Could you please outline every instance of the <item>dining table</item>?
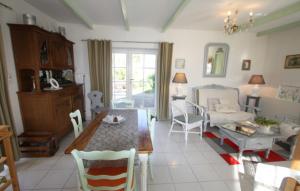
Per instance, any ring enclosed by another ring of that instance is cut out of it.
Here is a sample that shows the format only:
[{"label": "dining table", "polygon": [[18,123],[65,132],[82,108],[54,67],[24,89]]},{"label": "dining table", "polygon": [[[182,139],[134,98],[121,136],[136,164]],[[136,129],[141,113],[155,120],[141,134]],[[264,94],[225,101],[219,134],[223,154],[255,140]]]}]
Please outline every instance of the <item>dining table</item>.
[{"label": "dining table", "polygon": [[[138,109],[109,109],[100,113],[86,126],[81,134],[76,138],[73,141],[65,150],[65,154],[71,154],[72,150],[75,149],[83,151],[90,151],[99,150],[97,151],[110,150],[115,151],[128,150],[132,148],[136,148],[137,155],[135,161],[135,163],[140,165],[141,177],[141,186],[140,190],[145,191],[147,190],[147,185],[148,165],[149,155],[152,153],[153,149],[150,133],[148,125],[147,114],[146,110]],[[118,124],[110,124],[103,121],[103,119],[108,115],[118,116],[119,115],[125,118],[125,121]]]}]

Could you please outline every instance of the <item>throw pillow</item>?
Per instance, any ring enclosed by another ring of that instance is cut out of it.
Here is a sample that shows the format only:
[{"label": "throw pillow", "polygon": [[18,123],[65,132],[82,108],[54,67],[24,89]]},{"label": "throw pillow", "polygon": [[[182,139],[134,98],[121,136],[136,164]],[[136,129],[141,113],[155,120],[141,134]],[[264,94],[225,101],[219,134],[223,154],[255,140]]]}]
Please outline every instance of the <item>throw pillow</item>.
[{"label": "throw pillow", "polygon": [[219,98],[208,98],[207,101],[208,110],[211,111],[216,111],[216,106],[214,105],[219,104],[220,104],[220,102]]},{"label": "throw pillow", "polygon": [[235,108],[235,111],[240,111],[240,105],[239,105],[237,100],[232,99],[228,98],[221,98],[220,100],[220,104],[231,105]]},{"label": "throw pillow", "polygon": [[226,113],[233,113],[237,112],[236,108],[237,107],[231,104],[217,104],[215,105],[216,109],[217,112]]}]

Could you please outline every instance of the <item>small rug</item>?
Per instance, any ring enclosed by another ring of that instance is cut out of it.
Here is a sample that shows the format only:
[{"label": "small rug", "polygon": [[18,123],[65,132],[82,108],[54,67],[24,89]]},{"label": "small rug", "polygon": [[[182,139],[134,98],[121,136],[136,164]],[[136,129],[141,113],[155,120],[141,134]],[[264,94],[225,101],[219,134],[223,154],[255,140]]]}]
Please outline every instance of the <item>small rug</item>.
[{"label": "small rug", "polygon": [[[239,151],[239,147],[233,142],[229,139],[225,138],[224,140],[224,144],[222,145],[220,144],[221,140],[220,135],[216,132],[204,132],[203,135],[204,140],[226,161],[229,165],[235,165],[240,164],[239,160],[238,159]],[[278,153],[281,153],[272,149],[270,153],[268,158],[265,157],[265,151],[256,151],[248,150],[243,152],[242,160],[250,161],[255,163],[264,162],[269,162],[284,161],[289,160],[284,156]]]}]

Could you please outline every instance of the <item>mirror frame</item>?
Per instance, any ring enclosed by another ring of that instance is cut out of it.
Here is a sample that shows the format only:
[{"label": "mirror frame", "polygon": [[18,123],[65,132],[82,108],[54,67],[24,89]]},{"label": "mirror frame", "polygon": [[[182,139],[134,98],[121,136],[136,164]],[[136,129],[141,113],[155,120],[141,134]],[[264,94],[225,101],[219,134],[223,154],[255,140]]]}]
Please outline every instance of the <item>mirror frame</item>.
[{"label": "mirror frame", "polygon": [[[203,73],[203,77],[226,77],[227,71],[227,66],[229,51],[229,45],[225,43],[210,43],[206,44],[204,52],[204,60]],[[224,64],[224,73],[219,75],[215,75],[209,74],[211,75],[206,74],[207,67],[208,55],[208,50],[210,46],[218,46],[223,48],[225,52],[224,59],[225,57]]]}]

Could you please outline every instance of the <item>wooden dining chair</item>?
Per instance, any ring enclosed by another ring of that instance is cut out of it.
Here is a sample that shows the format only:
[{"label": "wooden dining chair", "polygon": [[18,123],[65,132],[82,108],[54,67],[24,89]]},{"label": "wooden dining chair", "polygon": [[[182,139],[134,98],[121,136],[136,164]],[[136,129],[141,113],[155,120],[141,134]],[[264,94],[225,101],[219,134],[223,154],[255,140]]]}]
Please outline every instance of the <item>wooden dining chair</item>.
[{"label": "wooden dining chair", "polygon": [[101,112],[101,108],[105,107],[104,106],[104,102],[103,104],[102,99],[103,93],[99,91],[94,91],[96,90],[89,92],[88,95],[89,100],[90,98],[91,104],[91,109],[92,119],[94,119],[96,115],[100,113]]},{"label": "wooden dining chair", "polygon": [[[154,141],[155,131],[156,118],[152,118],[149,124],[150,137],[151,137],[152,142]],[[152,165],[150,157],[148,160],[148,164],[149,172],[151,178],[153,181],[154,176],[153,174],[153,170]]]},{"label": "wooden dining chair", "polygon": [[80,135],[83,130],[82,119],[81,115],[80,110],[76,110],[75,112],[71,112],[69,115],[71,119],[72,124],[74,129],[75,138],[76,138]]},{"label": "wooden dining chair", "polygon": [[[71,153],[73,156],[77,165],[79,178],[82,190],[86,191],[95,190],[105,190],[109,191],[113,190],[124,191],[131,191],[136,190],[136,184],[134,174],[134,167],[135,149],[126,150],[117,152],[113,151],[93,151],[89,152],[79,151],[75,149]],[[111,161],[120,160],[122,159],[127,159],[127,166],[123,167],[93,167],[86,169],[84,166],[84,161]]]}]

